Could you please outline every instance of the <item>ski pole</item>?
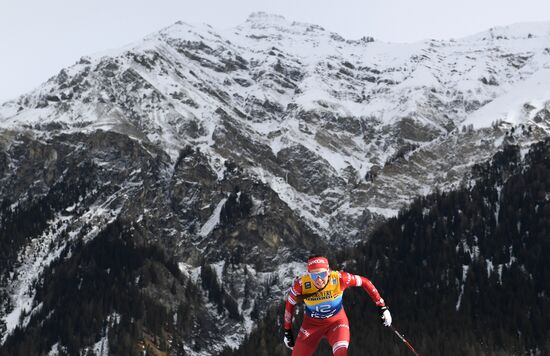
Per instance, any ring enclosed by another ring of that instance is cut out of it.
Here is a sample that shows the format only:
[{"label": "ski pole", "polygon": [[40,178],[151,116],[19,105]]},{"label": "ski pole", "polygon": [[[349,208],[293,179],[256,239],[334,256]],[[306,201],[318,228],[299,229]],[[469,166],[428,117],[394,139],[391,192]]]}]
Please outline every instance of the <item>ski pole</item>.
[{"label": "ski pole", "polygon": [[394,325],[390,325],[390,329],[405,343],[408,347],[416,356],[420,356],[407,340],[392,326]]}]

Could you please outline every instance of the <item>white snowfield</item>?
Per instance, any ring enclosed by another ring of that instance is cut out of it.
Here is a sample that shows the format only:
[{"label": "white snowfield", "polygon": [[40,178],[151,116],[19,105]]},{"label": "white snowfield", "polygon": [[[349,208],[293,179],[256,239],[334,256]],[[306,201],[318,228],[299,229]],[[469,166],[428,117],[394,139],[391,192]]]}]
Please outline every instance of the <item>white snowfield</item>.
[{"label": "white snowfield", "polygon": [[546,107],[550,107],[550,60],[543,67],[524,80],[511,87],[509,91],[495,99],[473,113],[462,123],[467,126],[472,125],[476,129],[487,127],[497,120],[500,120],[515,125],[531,122],[537,113]]}]

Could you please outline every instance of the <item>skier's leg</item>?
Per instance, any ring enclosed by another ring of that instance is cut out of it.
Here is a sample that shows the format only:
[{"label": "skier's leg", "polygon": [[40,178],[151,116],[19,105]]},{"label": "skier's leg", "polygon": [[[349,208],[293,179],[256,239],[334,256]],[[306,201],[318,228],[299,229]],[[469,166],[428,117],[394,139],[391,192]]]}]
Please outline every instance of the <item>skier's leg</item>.
[{"label": "skier's leg", "polygon": [[307,322],[307,319],[305,319],[298,333],[295,345],[293,349],[292,356],[311,356],[316,349],[323,335],[323,329]]},{"label": "skier's leg", "polygon": [[349,344],[350,339],[350,335],[349,322],[344,312],[341,317],[332,324],[327,334],[328,341],[332,348],[333,356],[347,356],[347,352]]},{"label": "skier's leg", "polygon": [[348,354],[348,348],[349,342],[343,341],[337,341],[332,347],[334,356],[347,356]]},{"label": "skier's leg", "polygon": [[294,347],[292,352],[292,356],[311,356],[315,350],[316,348],[317,347],[312,347],[304,340],[297,339]]}]

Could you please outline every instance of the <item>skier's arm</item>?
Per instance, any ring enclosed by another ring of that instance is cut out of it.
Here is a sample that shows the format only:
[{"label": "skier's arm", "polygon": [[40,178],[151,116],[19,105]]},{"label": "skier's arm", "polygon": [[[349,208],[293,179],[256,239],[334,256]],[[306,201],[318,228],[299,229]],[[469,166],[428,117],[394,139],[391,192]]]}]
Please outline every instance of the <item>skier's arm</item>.
[{"label": "skier's arm", "polygon": [[379,307],[384,307],[385,305],[384,299],[380,296],[379,292],[370,280],[364,277],[346,272],[340,272],[340,284],[342,289],[346,289],[348,287],[362,287],[369,295],[375,304]]},{"label": "skier's arm", "polygon": [[364,277],[358,275],[354,275],[346,272],[340,272],[340,280],[341,288],[344,289],[348,287],[362,287],[369,295],[373,301],[379,309],[380,316],[384,325],[386,326],[390,326],[392,322],[392,318],[390,312],[383,299],[376,288],[370,280]]},{"label": "skier's arm", "polygon": [[294,308],[297,303],[300,296],[301,296],[302,292],[301,278],[298,278],[293,285],[289,290],[286,300],[285,306],[284,321],[283,325],[284,331],[284,336],[283,340],[285,344],[288,348],[293,349],[294,345],[294,339],[292,331],[292,321]]},{"label": "skier's arm", "polygon": [[286,300],[285,306],[284,323],[284,330],[291,330],[292,324],[293,312],[296,304],[299,299],[299,297],[302,293],[302,287],[300,278],[298,278],[293,285],[289,290]]}]

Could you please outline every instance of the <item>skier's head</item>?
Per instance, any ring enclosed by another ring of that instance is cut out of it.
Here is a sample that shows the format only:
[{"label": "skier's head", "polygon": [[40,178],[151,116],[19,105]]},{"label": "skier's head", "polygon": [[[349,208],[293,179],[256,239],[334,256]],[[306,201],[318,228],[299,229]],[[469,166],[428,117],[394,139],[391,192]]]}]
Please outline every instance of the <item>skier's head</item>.
[{"label": "skier's head", "polygon": [[308,258],[308,273],[314,284],[318,289],[324,288],[328,281],[329,275],[329,266],[328,259],[323,256],[312,256]]}]

